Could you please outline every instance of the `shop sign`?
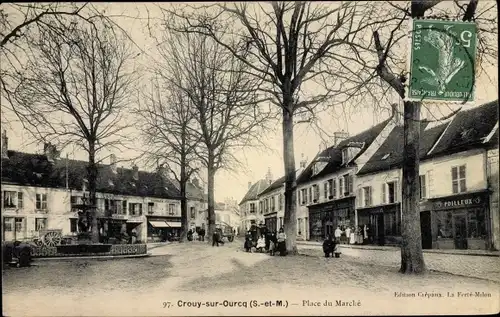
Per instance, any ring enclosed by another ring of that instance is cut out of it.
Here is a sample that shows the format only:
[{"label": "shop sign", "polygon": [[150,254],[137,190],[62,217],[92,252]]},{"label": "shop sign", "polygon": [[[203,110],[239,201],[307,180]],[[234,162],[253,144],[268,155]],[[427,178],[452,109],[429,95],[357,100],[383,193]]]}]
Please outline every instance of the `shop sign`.
[{"label": "shop sign", "polygon": [[469,195],[455,196],[438,200],[433,202],[433,210],[455,209],[473,207],[479,207],[483,206],[485,202],[485,198],[480,194],[467,194]]},{"label": "shop sign", "polygon": [[113,219],[121,220],[125,220],[128,219],[128,215],[118,214],[112,214],[111,217]]}]

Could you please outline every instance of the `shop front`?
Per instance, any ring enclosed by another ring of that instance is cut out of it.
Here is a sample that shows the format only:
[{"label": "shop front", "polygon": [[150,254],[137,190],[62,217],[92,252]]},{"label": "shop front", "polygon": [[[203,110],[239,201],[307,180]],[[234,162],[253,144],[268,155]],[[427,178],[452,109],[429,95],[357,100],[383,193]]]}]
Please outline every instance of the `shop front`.
[{"label": "shop front", "polygon": [[393,204],[381,205],[380,206],[365,208],[357,208],[358,220],[358,225],[364,232],[365,225],[367,228],[366,233],[368,237],[368,244],[385,245],[399,245],[401,241],[401,210],[400,203]]},{"label": "shop front", "polygon": [[[427,227],[431,228],[432,248],[443,249],[488,249],[491,233],[489,229],[489,206],[488,201],[489,193],[486,189],[485,191],[442,197],[430,199],[421,205],[421,215],[428,213],[430,217],[421,216],[421,228]],[[423,231],[422,236],[426,237]]]},{"label": "shop front", "polygon": [[147,237],[148,241],[159,242],[169,241],[174,240],[178,240],[181,234],[181,217],[161,217],[157,216],[153,217],[147,216]]},{"label": "shop front", "polygon": [[275,212],[268,214],[264,215],[264,217],[265,227],[268,229],[266,230],[277,232],[278,229],[277,224],[277,212]]},{"label": "shop front", "polygon": [[328,235],[333,235],[336,228],[339,227],[344,228],[348,226],[354,226],[355,222],[355,210],[354,212],[355,204],[354,204],[356,198],[352,197],[345,198],[311,206],[308,206],[309,214],[310,240],[322,241]]}]

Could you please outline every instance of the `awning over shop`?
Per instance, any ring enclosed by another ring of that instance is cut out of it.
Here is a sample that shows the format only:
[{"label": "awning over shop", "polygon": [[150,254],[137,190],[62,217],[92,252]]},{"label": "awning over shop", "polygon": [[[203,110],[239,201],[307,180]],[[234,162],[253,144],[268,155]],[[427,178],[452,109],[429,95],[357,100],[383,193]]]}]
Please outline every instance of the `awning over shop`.
[{"label": "awning over shop", "polygon": [[181,228],[181,223],[179,222],[167,222],[165,223],[169,226],[167,227],[177,228]]},{"label": "awning over shop", "polygon": [[149,222],[153,227],[158,228],[166,228],[170,226],[166,223],[167,222],[162,221],[149,221]]}]

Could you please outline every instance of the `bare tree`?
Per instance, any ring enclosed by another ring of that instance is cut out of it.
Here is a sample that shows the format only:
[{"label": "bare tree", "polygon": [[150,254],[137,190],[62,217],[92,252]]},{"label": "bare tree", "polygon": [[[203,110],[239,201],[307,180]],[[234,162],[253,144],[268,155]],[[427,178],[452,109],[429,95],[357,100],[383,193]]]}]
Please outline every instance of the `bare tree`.
[{"label": "bare tree", "polygon": [[234,154],[236,150],[255,145],[260,141],[264,125],[269,116],[265,106],[261,104],[264,100],[258,95],[258,86],[261,82],[247,74],[247,66],[230,54],[220,45],[205,35],[172,32],[164,34],[163,43],[169,43],[169,55],[165,57],[170,59],[169,66],[169,84],[178,89],[188,98],[187,102],[197,123],[196,129],[198,136],[202,146],[196,149],[196,153],[203,167],[207,169],[208,179],[208,235],[210,240],[215,228],[215,198],[214,193],[216,172],[221,169],[230,169],[239,162]]},{"label": "bare tree", "polygon": [[[197,7],[190,7],[186,10],[176,9],[164,9],[165,15],[164,22],[170,28],[181,32],[202,34],[209,37],[230,52],[232,56],[245,65],[248,73],[264,83],[259,87],[261,92],[271,96],[282,124],[285,180],[285,205],[284,226],[287,237],[287,249],[290,254],[296,253],[296,174],[294,154],[294,122],[313,121],[316,115],[330,105],[331,100],[345,90],[356,91],[355,85],[347,88],[342,84],[344,77],[352,75],[350,69],[346,69],[342,62],[346,60],[346,56],[356,56],[356,38],[362,37],[371,26],[385,21],[383,15],[375,21],[372,16],[373,10],[371,4],[356,2],[339,2],[326,5],[303,2],[273,2],[271,3],[251,3],[220,4]],[[325,85],[325,77],[336,79]],[[335,69],[335,78],[331,76],[331,69]],[[239,43],[236,48],[234,42]]]},{"label": "bare tree", "polygon": [[86,151],[88,155],[87,178],[88,182],[92,241],[97,243],[99,238],[96,210],[96,187],[98,172],[98,155],[102,149],[118,148],[126,137],[124,132],[128,125],[124,111],[128,105],[133,71],[126,68],[126,63],[130,56],[127,45],[113,29],[110,25],[103,23],[86,24],[74,19],[69,20],[57,18],[46,22],[48,26],[40,25],[38,30],[29,36],[30,46],[24,71],[15,77],[17,89],[8,96],[22,121],[37,140],[58,141],[63,147],[68,144],[75,144]]},{"label": "bare tree", "polygon": [[165,67],[159,66],[154,70],[158,77],[152,83],[152,94],[143,94],[144,104],[139,103],[138,108],[134,111],[140,119],[138,124],[142,133],[146,157],[158,164],[165,165],[172,173],[179,184],[181,197],[181,213],[182,233],[180,237],[180,243],[185,239],[189,228],[187,209],[187,184],[190,179],[199,169],[199,161],[196,155],[196,150],[200,143],[200,139],[191,103],[185,93],[177,87],[170,84],[176,79],[169,78],[170,74],[168,63],[173,62],[162,51],[162,62],[167,63]]},{"label": "bare tree", "polygon": [[[373,91],[382,92],[382,95],[390,94],[389,100],[396,98],[405,99],[405,88],[407,77],[405,70],[408,31],[405,27],[409,18],[456,18],[461,17],[463,21],[477,21],[479,32],[478,59],[479,69],[496,58],[495,42],[496,38],[496,18],[487,13],[495,6],[488,3],[478,11],[477,19],[474,19],[478,5],[478,1],[472,0],[467,4],[461,4],[455,0],[456,7],[448,6],[444,8],[439,8],[440,1],[422,1],[414,0],[406,3],[396,2],[386,2],[382,8],[388,15],[393,17],[391,25],[379,25],[373,30],[371,42],[360,43],[360,47],[365,45],[364,53],[357,55],[354,61],[363,67],[363,73],[371,75],[358,78],[366,94],[376,98]],[[422,252],[419,201],[419,154],[421,114],[421,108],[428,105],[421,102],[404,101],[404,143],[402,193],[402,230],[401,263],[400,272],[408,274],[425,272],[426,268]],[[449,114],[432,114],[438,111],[429,111],[435,118],[424,121],[440,121],[448,119],[459,111],[460,107],[454,109],[450,108]],[[347,99],[355,99],[354,94]]]}]

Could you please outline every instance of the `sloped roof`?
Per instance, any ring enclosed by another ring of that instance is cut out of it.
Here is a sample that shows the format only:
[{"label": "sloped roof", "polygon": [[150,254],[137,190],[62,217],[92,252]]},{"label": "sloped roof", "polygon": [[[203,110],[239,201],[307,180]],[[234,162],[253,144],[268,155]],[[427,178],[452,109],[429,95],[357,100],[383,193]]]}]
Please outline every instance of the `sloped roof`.
[{"label": "sloped roof", "polygon": [[444,155],[447,153],[456,152],[480,146],[484,140],[491,132],[493,128],[498,121],[498,100],[467,110],[459,112],[452,121],[430,154],[430,156]]},{"label": "sloped roof", "polygon": [[[286,180],[286,176],[282,176],[276,180],[269,186],[259,193],[258,196],[264,195],[270,192],[283,186]],[[304,170],[301,168],[300,168],[296,170],[296,176],[298,179]]]},{"label": "sloped roof", "polygon": [[270,185],[268,183],[265,179],[261,179],[252,185],[245,195],[244,197],[239,204],[240,205],[247,201],[252,200],[257,200],[258,198],[259,193],[260,193],[266,188]]},{"label": "sloped roof", "polygon": [[[346,166],[342,164],[342,149],[348,146],[350,142],[364,143],[363,147],[355,157],[350,161],[352,162],[366,151],[366,150],[373,142],[392,118],[386,120],[364,131],[348,138],[340,142],[336,147],[334,146],[330,147],[318,154],[314,160],[309,164],[297,180],[297,184],[304,183],[333,173]],[[315,163],[316,158],[324,156],[330,157],[330,158],[325,168],[316,175],[312,176],[314,163]]]},{"label": "sloped roof", "polygon": [[[357,174],[360,175],[397,168],[401,167],[403,159],[404,141],[403,126],[396,126],[391,132],[385,141],[369,160],[366,163]],[[445,129],[448,123],[441,124],[425,131],[427,123],[421,123],[420,148],[419,153],[420,159],[424,159],[426,154],[433,146]]]},{"label": "sloped roof", "polygon": [[[2,159],[1,181],[28,186],[55,188],[66,188],[66,165],[68,168],[68,186],[70,189],[81,190],[85,179],[87,178],[87,162],[78,160],[58,159],[52,163],[48,161],[46,156],[41,154],[34,154],[15,151],[8,151],[9,159]],[[163,179],[158,173],[154,173],[143,171],[138,171],[138,180],[134,179],[134,170],[118,167],[116,173],[112,171],[111,167],[107,165],[98,164],[97,192],[135,196],[142,196],[179,199],[180,193],[174,185],[168,180]]]}]

